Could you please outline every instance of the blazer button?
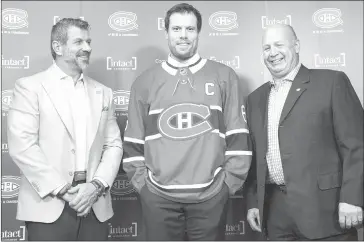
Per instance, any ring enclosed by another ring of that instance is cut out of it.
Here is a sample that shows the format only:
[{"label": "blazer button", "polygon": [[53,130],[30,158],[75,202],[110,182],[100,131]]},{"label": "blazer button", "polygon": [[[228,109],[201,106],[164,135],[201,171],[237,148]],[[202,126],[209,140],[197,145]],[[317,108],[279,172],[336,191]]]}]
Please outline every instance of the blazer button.
[{"label": "blazer button", "polygon": [[75,149],[72,149],[71,152],[73,154],[75,154]]},{"label": "blazer button", "polygon": [[73,172],[69,172],[69,175],[72,176],[73,176]]}]

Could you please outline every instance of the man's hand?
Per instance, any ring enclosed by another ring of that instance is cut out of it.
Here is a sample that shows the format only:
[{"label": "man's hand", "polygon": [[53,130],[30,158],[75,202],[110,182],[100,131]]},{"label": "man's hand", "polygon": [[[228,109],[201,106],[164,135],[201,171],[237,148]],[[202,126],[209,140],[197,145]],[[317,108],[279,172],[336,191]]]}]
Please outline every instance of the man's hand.
[{"label": "man's hand", "polygon": [[76,197],[77,193],[71,194],[67,192],[61,197],[64,201],[65,201],[69,203],[70,202]]},{"label": "man's hand", "polygon": [[259,213],[259,209],[255,208],[251,208],[253,209],[249,209],[247,215],[247,219],[249,224],[252,229],[252,230],[256,231],[261,232],[260,219]]},{"label": "man's hand", "polygon": [[90,210],[92,205],[97,201],[98,197],[97,191],[95,186],[93,184],[89,183],[83,183],[85,184],[80,184],[76,186],[69,189],[67,193],[70,194],[77,194],[72,200],[69,204],[71,208],[78,212],[78,216],[85,216]]},{"label": "man's hand", "polygon": [[357,227],[361,225],[363,221],[363,213],[362,208],[357,206],[345,203],[339,203],[339,212],[338,210],[339,216],[339,221],[341,228],[345,228],[348,229],[352,227]]}]

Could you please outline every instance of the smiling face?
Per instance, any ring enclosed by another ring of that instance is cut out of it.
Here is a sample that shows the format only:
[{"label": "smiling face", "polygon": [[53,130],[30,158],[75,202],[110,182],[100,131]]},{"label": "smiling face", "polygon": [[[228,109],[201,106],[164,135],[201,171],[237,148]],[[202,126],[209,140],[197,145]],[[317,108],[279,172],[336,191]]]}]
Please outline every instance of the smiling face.
[{"label": "smiling face", "polygon": [[197,19],[195,15],[191,13],[173,13],[170,17],[169,27],[165,34],[168,41],[168,45],[171,53],[174,58],[179,61],[184,61],[190,58],[197,52],[198,42],[199,35],[197,27]]},{"label": "smiling face", "polygon": [[88,30],[84,30],[77,27],[71,26],[68,30],[67,34],[68,38],[66,43],[61,47],[63,61],[67,63],[72,69],[84,70],[88,66],[91,52],[91,46],[90,48],[91,40]]},{"label": "smiling face", "polygon": [[267,27],[264,33],[262,43],[264,62],[267,67],[274,78],[281,78],[285,76],[289,73],[295,68],[299,61],[299,48],[300,50],[299,40],[297,40],[293,31],[290,27],[282,25]]}]

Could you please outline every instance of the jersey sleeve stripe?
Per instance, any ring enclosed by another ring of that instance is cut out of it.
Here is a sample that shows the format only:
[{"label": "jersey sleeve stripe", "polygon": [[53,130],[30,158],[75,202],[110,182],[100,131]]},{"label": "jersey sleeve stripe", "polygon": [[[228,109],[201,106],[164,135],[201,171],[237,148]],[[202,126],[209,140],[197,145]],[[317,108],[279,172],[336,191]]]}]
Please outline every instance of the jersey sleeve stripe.
[{"label": "jersey sleeve stripe", "polygon": [[124,137],[124,141],[131,142],[132,143],[145,144],[145,141],[144,140],[136,139],[137,138]]},{"label": "jersey sleeve stripe", "polygon": [[230,156],[236,155],[240,155],[238,156],[243,155],[247,155],[251,156],[252,155],[252,151],[226,151],[225,154],[227,156],[232,155]]},{"label": "jersey sleeve stripe", "polygon": [[142,156],[137,156],[135,157],[125,158],[123,159],[123,163],[125,163],[137,161],[145,161],[145,158]]},{"label": "jersey sleeve stripe", "polygon": [[249,131],[248,129],[233,129],[235,130],[230,130],[226,132],[226,136],[229,136],[233,134],[242,133],[247,133],[248,135]]}]

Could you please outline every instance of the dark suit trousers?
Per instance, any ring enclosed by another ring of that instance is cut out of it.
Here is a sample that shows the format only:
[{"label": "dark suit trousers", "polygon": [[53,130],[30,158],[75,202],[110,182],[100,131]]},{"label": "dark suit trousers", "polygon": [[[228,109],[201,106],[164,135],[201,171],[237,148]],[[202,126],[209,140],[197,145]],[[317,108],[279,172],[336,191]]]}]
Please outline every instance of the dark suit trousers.
[{"label": "dark suit trousers", "polygon": [[207,201],[199,203],[180,203],[168,200],[153,193],[151,193],[145,184],[140,193],[145,234],[146,240],[180,241],[187,240],[195,241],[198,240],[224,240],[225,236],[226,219],[229,193],[226,185],[224,185],[222,190],[216,195]]},{"label": "dark suit trousers", "polygon": [[[264,213],[266,230],[269,240],[310,240],[304,235],[300,232],[291,214],[290,207],[287,201],[286,196],[286,192],[282,189],[275,185],[266,185],[266,195]],[[323,238],[318,238],[314,240],[347,241],[352,241],[358,240],[357,232],[356,229],[351,229],[344,232],[343,230],[343,234],[336,235]]]},{"label": "dark suit trousers", "polygon": [[[27,229],[29,241],[73,241],[77,240],[92,241],[103,241],[107,240],[108,236],[108,226],[107,222],[101,223],[96,217],[92,209],[89,214],[85,217],[78,217],[76,211],[74,210],[66,203],[61,215],[55,222],[51,223],[46,223],[34,222],[26,221],[25,224]],[[72,185],[76,185],[75,183]],[[44,211],[45,213],[48,211]]]}]

